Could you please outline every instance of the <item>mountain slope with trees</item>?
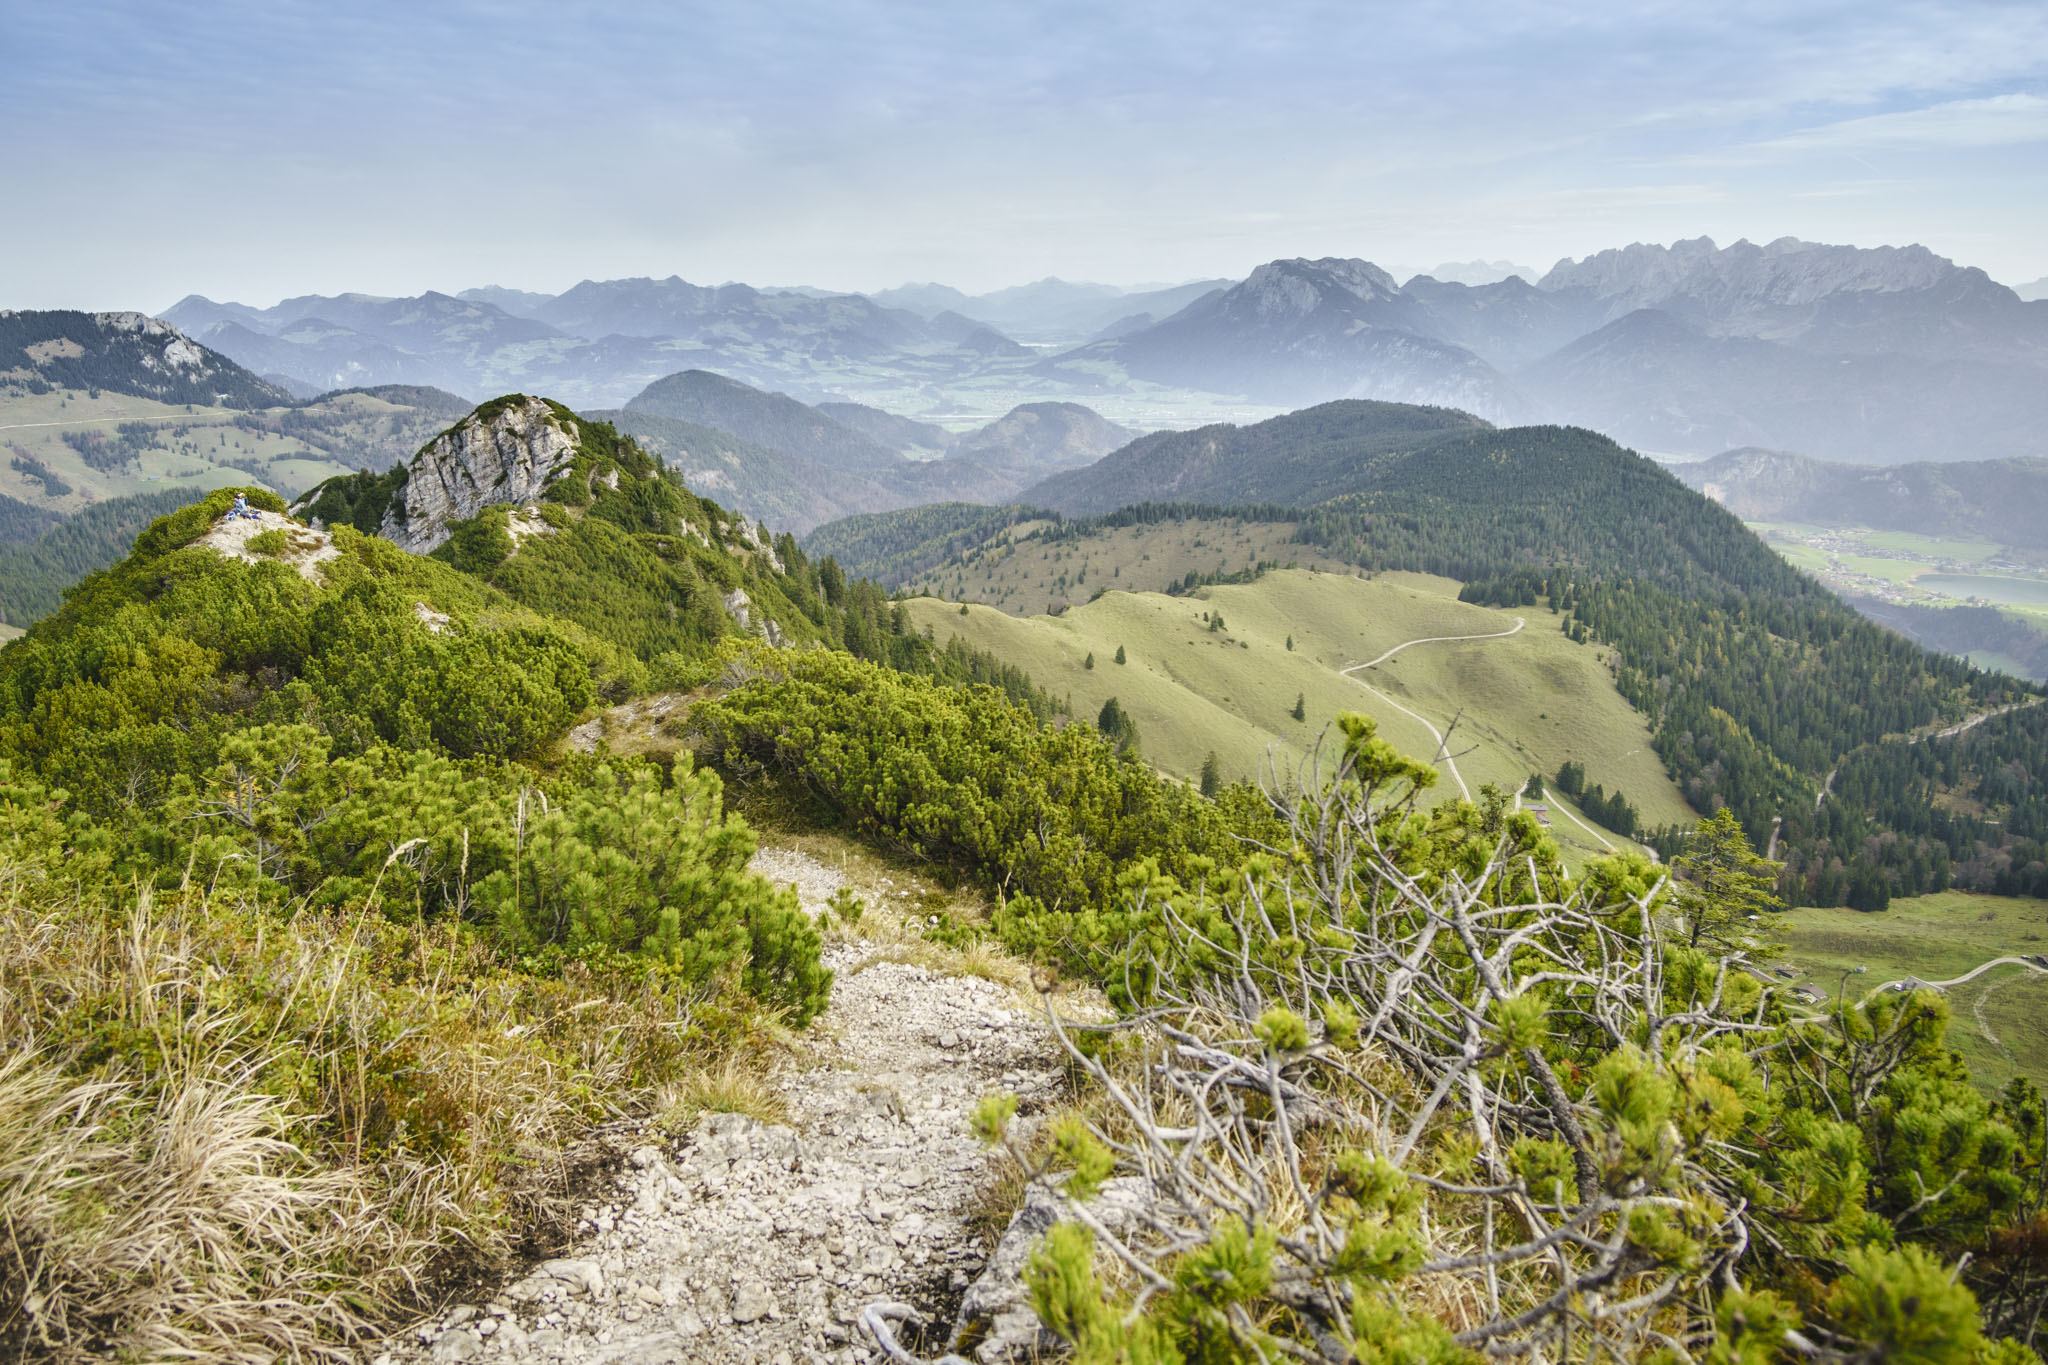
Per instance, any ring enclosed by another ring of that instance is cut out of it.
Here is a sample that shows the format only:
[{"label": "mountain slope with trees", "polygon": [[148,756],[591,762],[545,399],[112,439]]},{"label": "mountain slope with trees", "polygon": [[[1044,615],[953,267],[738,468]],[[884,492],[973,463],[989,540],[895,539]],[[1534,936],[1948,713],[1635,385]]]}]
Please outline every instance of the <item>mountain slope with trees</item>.
[{"label": "mountain slope with trees", "polygon": [[[1295,539],[1311,550],[1370,570],[1413,569],[1459,579],[1469,600],[1507,607],[1545,602],[1566,614],[1570,633],[1614,648],[1617,685],[1652,725],[1655,748],[1695,810],[1730,807],[1760,848],[1777,832],[1789,896],[1821,905],[1942,889],[1961,867],[1973,887],[2048,885],[2048,851],[2024,813],[2039,780],[2029,773],[2015,786],[1965,768],[1943,778],[1957,801],[1978,788],[1998,795],[1980,820],[1894,824],[1890,808],[1860,801],[1814,803],[1827,774],[1854,753],[1888,753],[1916,736],[2032,697],[2033,688],[1930,652],[1870,622],[1784,561],[1728,512],[1683,485],[1665,469],[1590,431],[1555,427],[1492,429],[1460,413],[1338,402],[1244,429],[1163,434],[1135,443],[1090,469],[1031,489],[1029,501],[1094,511],[1139,487],[1289,506],[1255,515],[1296,522]],[[826,535],[853,559],[879,548],[907,569],[974,533],[1007,533],[961,512],[944,523],[899,532],[886,516]],[[1984,721],[1983,756],[2024,723],[2015,712]]]},{"label": "mountain slope with trees", "polygon": [[1054,476],[1025,490],[1016,500],[1073,515],[1099,515],[1136,502],[1183,501],[1222,505],[1256,503],[1308,504],[1357,488],[1363,466],[1386,454],[1415,449],[1453,432],[1488,428],[1489,424],[1460,410],[1348,399],[1321,405],[1245,427],[1221,424],[1183,432],[1156,432],[1085,468]]},{"label": "mountain slope with trees", "polygon": [[0,311],[0,394],[17,391],[40,395],[55,389],[102,390],[173,403],[248,409],[290,404],[292,396],[230,360],[195,343],[175,327],[139,313],[87,313],[72,311]]}]

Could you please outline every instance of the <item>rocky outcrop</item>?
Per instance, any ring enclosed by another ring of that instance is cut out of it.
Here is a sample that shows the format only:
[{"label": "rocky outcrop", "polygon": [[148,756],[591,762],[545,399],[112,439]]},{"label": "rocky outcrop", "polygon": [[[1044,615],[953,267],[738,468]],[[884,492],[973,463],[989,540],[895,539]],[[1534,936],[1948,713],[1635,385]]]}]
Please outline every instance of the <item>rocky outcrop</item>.
[{"label": "rocky outcrop", "polygon": [[1562,259],[1539,282],[1544,291],[1585,289],[1610,302],[1612,317],[1640,308],[1671,306],[1674,300],[1686,300],[1687,311],[1720,321],[1758,307],[1811,304],[1842,292],[1906,292],[1931,288],[1959,271],[1953,263],[1921,246],[1863,248],[1807,242],[1787,236],[1763,245],[1742,240],[1722,249],[1709,236],[1663,245],[1641,243],[1597,253],[1580,260]]},{"label": "rocky outcrop", "polygon": [[[747,593],[742,589],[735,588],[722,599],[725,610],[742,631],[751,631],[753,627],[752,603]],[[761,624],[763,636],[771,646],[779,648],[786,644],[786,639],[778,623],[764,615]]]},{"label": "rocky outcrop", "polygon": [[[1031,1305],[1025,1274],[1031,1255],[1054,1226],[1070,1217],[1065,1200],[1056,1188],[1040,1180],[1028,1186],[1023,1204],[1012,1217],[982,1271],[962,1297],[948,1342],[949,1350],[969,1350],[980,1365],[1012,1365],[1050,1357],[1060,1350],[1059,1339],[1043,1327]],[[1136,1177],[1121,1177],[1105,1182],[1090,1206],[1090,1214],[1110,1234],[1123,1234],[1159,1196],[1149,1181]]]},{"label": "rocky outcrop", "polygon": [[577,424],[542,399],[519,395],[484,407],[422,449],[413,461],[401,496],[387,509],[378,533],[412,553],[428,553],[449,539],[449,524],[473,517],[489,505],[523,505],[534,500],[575,461],[578,449]]},{"label": "rocky outcrop", "polygon": [[[290,566],[309,582],[321,582],[323,570],[319,566],[340,556],[325,532],[309,528],[293,518],[260,509],[253,509],[246,515],[225,514],[193,544],[210,548],[227,558],[250,564],[276,562]],[[251,549],[251,542],[268,532],[279,533],[264,549]]]}]

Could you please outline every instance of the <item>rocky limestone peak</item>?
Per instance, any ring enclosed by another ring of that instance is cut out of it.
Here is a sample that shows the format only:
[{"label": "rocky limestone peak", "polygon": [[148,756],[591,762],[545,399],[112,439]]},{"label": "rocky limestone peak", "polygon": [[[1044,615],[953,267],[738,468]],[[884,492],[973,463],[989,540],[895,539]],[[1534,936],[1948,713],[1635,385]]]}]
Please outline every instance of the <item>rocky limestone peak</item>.
[{"label": "rocky limestone peak", "polygon": [[1262,316],[1303,316],[1315,310],[1334,288],[1366,300],[1397,296],[1399,286],[1385,271],[1365,260],[1337,258],[1275,260],[1261,266],[1226,296],[1226,304],[1247,304]]},{"label": "rocky limestone peak", "polygon": [[200,372],[207,368],[206,352],[172,324],[140,311],[127,310],[92,314],[92,322],[109,333],[131,335],[146,343],[139,358],[145,367]]},{"label": "rocky limestone peak", "polygon": [[1562,259],[1539,283],[1546,290],[1581,288],[1631,308],[1659,307],[1679,297],[1722,308],[1747,304],[1803,306],[1835,293],[1862,291],[1897,292],[1930,288],[1958,272],[1954,263],[1922,246],[1860,248],[1782,237],[1762,246],[1742,239],[1722,249],[1705,236],[1664,245],[1639,243],[1590,255],[1582,260]]},{"label": "rocky limestone peak", "polygon": [[411,464],[402,497],[387,510],[378,533],[412,553],[427,554],[449,539],[449,524],[473,517],[490,505],[523,505],[539,498],[548,485],[575,461],[580,443],[577,424],[541,398],[515,394],[483,407],[423,448]]}]

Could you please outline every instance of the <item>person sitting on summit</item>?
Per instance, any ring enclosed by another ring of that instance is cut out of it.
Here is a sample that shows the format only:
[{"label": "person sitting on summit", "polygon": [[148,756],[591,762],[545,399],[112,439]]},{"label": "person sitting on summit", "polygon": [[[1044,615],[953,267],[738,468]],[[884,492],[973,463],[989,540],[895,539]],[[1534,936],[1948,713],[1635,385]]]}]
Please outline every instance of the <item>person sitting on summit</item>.
[{"label": "person sitting on summit", "polygon": [[258,514],[250,505],[245,494],[237,493],[230,511],[230,517],[234,519],[243,519],[260,520]]}]

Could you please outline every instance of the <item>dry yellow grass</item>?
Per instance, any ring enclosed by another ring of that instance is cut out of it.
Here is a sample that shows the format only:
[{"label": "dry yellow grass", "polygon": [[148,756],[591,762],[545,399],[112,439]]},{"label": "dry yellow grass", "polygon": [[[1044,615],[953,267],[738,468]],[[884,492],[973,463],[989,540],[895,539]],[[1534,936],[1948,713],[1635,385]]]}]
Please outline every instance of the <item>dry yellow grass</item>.
[{"label": "dry yellow grass", "polygon": [[650,1108],[658,1086],[702,1065],[713,1068],[702,1092],[741,1093],[743,1070],[719,1063],[752,1026],[716,1003],[683,1001],[643,978],[533,977],[508,968],[467,928],[397,924],[374,912],[289,915],[182,890],[103,904],[62,892],[0,855],[0,1351],[54,1358],[277,1360],[342,1355],[362,1333],[505,1261],[523,1237],[546,1243],[565,1233],[575,1183],[569,1154],[597,1120]]},{"label": "dry yellow grass", "polygon": [[685,1134],[702,1115],[713,1113],[736,1113],[770,1125],[787,1121],[787,1110],[783,1097],[776,1091],[757,1058],[731,1055],[688,1071],[656,1091],[657,1122],[667,1133]]}]

